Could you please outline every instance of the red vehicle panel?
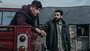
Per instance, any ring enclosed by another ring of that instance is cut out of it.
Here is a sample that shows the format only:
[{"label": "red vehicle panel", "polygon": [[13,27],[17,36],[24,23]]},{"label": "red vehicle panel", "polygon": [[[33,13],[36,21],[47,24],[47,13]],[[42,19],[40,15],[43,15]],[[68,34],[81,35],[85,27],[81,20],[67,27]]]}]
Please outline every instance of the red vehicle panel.
[{"label": "red vehicle panel", "polygon": [[32,42],[34,36],[31,36],[34,34],[31,29],[31,26],[0,26],[0,51],[24,51],[22,50],[27,51],[33,51],[32,48],[33,47]]},{"label": "red vehicle panel", "polygon": [[17,28],[17,32],[18,36],[20,34],[26,34],[26,36],[28,36],[27,40],[28,38],[27,42],[28,40],[27,44],[27,48],[25,48],[29,51],[33,50],[32,49],[31,43],[32,41],[32,34],[31,27],[29,26],[18,26]]},{"label": "red vehicle panel", "polygon": [[15,50],[15,46],[16,48],[15,43],[16,43],[14,39],[16,34],[15,29],[16,31],[16,27],[8,26],[0,26],[0,51],[10,51]]}]

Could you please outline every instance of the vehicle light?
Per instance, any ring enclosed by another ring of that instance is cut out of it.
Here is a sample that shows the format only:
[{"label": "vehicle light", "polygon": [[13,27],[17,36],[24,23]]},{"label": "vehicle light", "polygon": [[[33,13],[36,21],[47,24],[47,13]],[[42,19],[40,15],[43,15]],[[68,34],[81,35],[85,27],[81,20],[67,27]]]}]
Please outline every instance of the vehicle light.
[{"label": "vehicle light", "polygon": [[22,45],[21,47],[20,45],[19,51],[25,51],[25,47]]},{"label": "vehicle light", "polygon": [[21,36],[20,39],[21,42],[24,42],[26,38],[25,36]]}]

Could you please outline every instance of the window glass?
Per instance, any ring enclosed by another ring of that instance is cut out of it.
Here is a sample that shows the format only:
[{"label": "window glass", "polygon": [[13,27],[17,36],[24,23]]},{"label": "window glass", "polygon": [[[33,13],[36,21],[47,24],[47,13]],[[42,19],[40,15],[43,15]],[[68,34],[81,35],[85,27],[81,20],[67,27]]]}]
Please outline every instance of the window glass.
[{"label": "window glass", "polygon": [[15,14],[15,12],[3,12],[3,16],[2,25],[9,25],[10,21],[11,21]]}]

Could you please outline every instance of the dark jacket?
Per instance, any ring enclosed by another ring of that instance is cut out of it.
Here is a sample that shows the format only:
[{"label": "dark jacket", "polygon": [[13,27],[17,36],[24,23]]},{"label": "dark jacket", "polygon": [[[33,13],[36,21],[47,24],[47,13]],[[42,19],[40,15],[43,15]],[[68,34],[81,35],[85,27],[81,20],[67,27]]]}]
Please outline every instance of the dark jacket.
[{"label": "dark jacket", "polygon": [[[17,11],[13,19],[11,20],[10,25],[31,25],[31,26],[35,26],[35,18],[36,18],[32,13],[30,9],[30,5],[23,5],[22,8],[19,11]],[[26,15],[26,14],[28,14]],[[27,16],[27,15],[29,15]]]},{"label": "dark jacket", "polygon": [[[46,34],[47,32],[46,43],[47,49],[50,50],[52,45],[53,36],[55,28],[55,24],[54,26],[55,22],[54,19],[52,20],[50,20],[44,24],[41,28],[44,30],[45,30]],[[70,51],[70,36],[68,27],[64,21],[65,20],[61,20],[63,21],[62,28],[62,32],[63,38],[62,36],[63,42],[63,43],[65,50],[66,51]],[[68,47],[66,47],[67,44]],[[67,50],[67,49],[68,49],[69,50]]]}]

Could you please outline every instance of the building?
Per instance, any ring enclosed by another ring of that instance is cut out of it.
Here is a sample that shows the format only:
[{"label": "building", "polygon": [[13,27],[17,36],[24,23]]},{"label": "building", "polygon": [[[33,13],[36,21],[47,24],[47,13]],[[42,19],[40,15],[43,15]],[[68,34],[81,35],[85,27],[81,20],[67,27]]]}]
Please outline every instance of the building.
[{"label": "building", "polygon": [[69,29],[70,33],[71,37],[70,35],[71,39],[71,45],[72,51],[84,51],[86,49],[90,48],[90,37],[89,39],[90,35],[90,10],[89,12],[90,6],[75,6],[73,7],[46,7],[41,10],[40,19],[40,23],[41,25],[50,19],[53,18],[54,15],[53,14],[56,9],[60,9],[63,10],[64,13],[63,18],[67,23],[68,25],[69,23]]}]

